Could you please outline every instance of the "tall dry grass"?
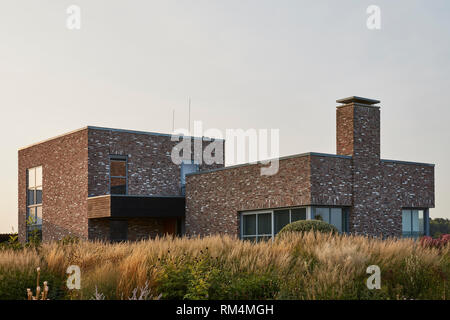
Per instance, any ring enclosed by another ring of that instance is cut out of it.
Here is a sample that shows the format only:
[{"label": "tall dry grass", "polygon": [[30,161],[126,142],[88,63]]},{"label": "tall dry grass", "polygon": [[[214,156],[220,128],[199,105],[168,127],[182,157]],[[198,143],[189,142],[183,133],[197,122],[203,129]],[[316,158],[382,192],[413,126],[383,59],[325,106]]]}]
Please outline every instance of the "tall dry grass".
[{"label": "tall dry grass", "polygon": [[[37,266],[63,278],[68,265],[77,265],[82,269],[81,292],[68,293],[67,298],[86,299],[91,298],[96,289],[110,299],[121,299],[131,296],[136,287],[144,287],[148,283],[155,294],[159,293],[158,283],[170,263],[187,266],[195,265],[205,252],[219,271],[228,272],[237,277],[244,274],[269,275],[277,282],[277,294],[271,298],[291,299],[447,299],[449,295],[447,282],[450,271],[449,246],[440,250],[424,248],[414,241],[406,239],[396,240],[380,240],[356,236],[307,233],[303,234],[289,234],[272,242],[252,243],[226,236],[214,236],[202,238],[177,238],[165,237],[133,243],[114,244],[83,241],[76,244],[45,243],[38,249],[26,249],[17,251],[7,250],[0,251],[0,278],[8,277],[12,270],[34,270]],[[382,289],[373,291],[366,288],[365,281],[367,279],[366,268],[374,263],[382,269]]]}]

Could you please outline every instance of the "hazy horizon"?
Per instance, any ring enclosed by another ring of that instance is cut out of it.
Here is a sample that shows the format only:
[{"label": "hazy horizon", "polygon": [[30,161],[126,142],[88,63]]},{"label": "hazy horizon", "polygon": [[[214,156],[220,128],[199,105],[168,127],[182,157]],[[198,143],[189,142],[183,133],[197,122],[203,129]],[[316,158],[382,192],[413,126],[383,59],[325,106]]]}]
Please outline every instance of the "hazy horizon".
[{"label": "hazy horizon", "polygon": [[[450,190],[450,129],[447,122],[450,117],[449,100],[442,96],[450,87],[450,2],[444,0],[428,1],[354,1],[247,0],[121,1],[43,1],[6,0],[0,3],[0,104],[5,122],[1,129],[3,149],[1,183],[0,233],[17,229],[17,152],[19,148],[89,125],[133,130],[169,133],[172,128],[172,111],[176,110],[175,127],[187,127],[188,115],[187,99],[192,98],[191,120],[202,120],[205,128],[232,129],[280,129],[280,156],[309,152],[336,153],[335,116],[336,100],[353,95],[381,100],[381,158],[435,164],[436,208],[430,210],[431,217],[450,218],[450,199],[446,197]],[[66,27],[67,9],[71,4],[81,7],[81,30],[70,30]],[[381,10],[381,30],[369,30],[366,26],[368,5],[378,5]]]}]

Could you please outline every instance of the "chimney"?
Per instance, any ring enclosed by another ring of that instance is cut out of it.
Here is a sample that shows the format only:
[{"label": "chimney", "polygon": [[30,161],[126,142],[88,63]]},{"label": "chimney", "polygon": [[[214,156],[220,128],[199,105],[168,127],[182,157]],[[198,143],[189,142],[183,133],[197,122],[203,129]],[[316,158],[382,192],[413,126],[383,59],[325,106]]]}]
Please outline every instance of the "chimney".
[{"label": "chimney", "polygon": [[337,150],[337,155],[348,155],[358,159],[369,159],[380,160],[380,107],[375,105],[381,101],[354,96],[335,101],[341,104],[336,110]]}]

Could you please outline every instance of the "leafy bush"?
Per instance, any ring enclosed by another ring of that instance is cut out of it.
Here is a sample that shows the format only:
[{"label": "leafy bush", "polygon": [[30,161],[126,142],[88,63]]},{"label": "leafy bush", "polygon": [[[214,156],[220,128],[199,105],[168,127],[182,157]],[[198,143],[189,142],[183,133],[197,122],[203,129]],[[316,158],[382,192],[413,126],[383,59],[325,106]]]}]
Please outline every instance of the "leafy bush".
[{"label": "leafy bush", "polygon": [[16,237],[17,235],[17,233],[7,233],[5,234],[0,234],[0,243],[9,242],[11,238],[12,237]]},{"label": "leafy bush", "polygon": [[[27,300],[27,288],[30,288],[35,294],[36,284],[36,272],[34,268],[22,270],[17,269],[11,270],[5,270],[0,268],[0,300]],[[64,299],[66,294],[65,291],[65,279],[62,277],[48,270],[42,270],[40,275],[41,279],[41,286],[43,281],[47,281],[50,289],[48,298],[51,300]]]},{"label": "leafy bush", "polygon": [[313,231],[323,233],[330,233],[334,234],[339,232],[334,226],[323,221],[317,220],[300,220],[291,223],[282,228],[278,234],[279,236],[288,232],[308,232]]},{"label": "leafy bush", "polygon": [[450,244],[450,234],[444,234],[446,235],[441,235],[439,238],[435,239],[429,236],[425,236],[420,239],[420,243],[423,247],[428,248],[434,248],[441,249]]},{"label": "leafy bush", "polygon": [[157,288],[163,299],[174,299],[179,300],[183,299],[196,300],[212,299],[217,300],[228,299],[273,299],[278,291],[278,284],[275,277],[268,273],[259,274],[245,273],[234,274],[228,270],[225,270],[218,259],[212,257],[207,249],[201,251],[199,255],[194,257],[184,255],[182,259],[173,260],[169,259],[160,260],[162,269],[157,282]]},{"label": "leafy bush", "polygon": [[5,234],[0,236],[8,236],[8,239],[5,241],[0,241],[0,250],[5,250],[9,249],[16,250],[21,249],[24,247],[23,246],[18,240],[18,234],[16,233],[13,233],[9,234]]}]

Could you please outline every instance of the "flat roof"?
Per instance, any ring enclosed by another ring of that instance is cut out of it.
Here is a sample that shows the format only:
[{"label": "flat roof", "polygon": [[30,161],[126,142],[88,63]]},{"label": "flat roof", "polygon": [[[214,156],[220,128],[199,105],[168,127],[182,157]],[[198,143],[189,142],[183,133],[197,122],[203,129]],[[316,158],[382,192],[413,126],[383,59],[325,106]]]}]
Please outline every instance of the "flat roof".
[{"label": "flat roof", "polygon": [[385,159],[381,159],[381,162],[389,162],[401,164],[417,165],[426,166],[430,166],[434,167],[435,165],[436,164],[427,163],[415,162],[409,161],[395,160]]},{"label": "flat roof", "polygon": [[[90,126],[86,126],[81,128],[64,133],[35,143],[19,148],[18,150],[22,150],[53,140],[84,130],[92,130],[107,131],[127,133],[146,135],[155,136],[161,136],[168,137],[177,136],[171,134],[165,133],[161,133],[145,131],[130,130],[104,127]],[[206,137],[185,136],[185,137],[196,139],[210,140],[212,138]],[[214,139],[220,141],[224,141],[224,139]]]},{"label": "flat roof", "polygon": [[[277,159],[283,160],[300,157],[309,156],[327,157],[338,158],[352,159],[352,156],[341,155],[331,154],[312,152],[305,153],[297,154],[281,157]],[[247,163],[230,166],[225,167],[200,171],[186,174],[186,176],[196,175],[210,173],[218,171],[229,170],[241,167],[262,164],[259,162],[254,163]],[[396,160],[384,159],[380,159],[381,162],[389,162],[401,164],[411,165],[430,166],[434,168],[435,164],[417,162],[407,161]],[[264,160],[266,161],[277,160],[275,158],[268,160]]]},{"label": "flat roof", "polygon": [[[353,158],[351,156],[341,155],[331,154],[312,152],[308,152],[306,153],[297,154],[281,157],[277,160],[286,160],[288,159],[308,156],[316,156],[325,157],[340,158],[349,159]],[[255,162],[251,163],[247,163],[230,166],[219,168],[207,170],[200,171],[187,174],[186,175],[186,176],[195,175],[214,172],[219,171],[227,170],[241,167],[262,164],[259,162]],[[277,158],[271,158],[273,159],[263,160],[264,161],[272,161],[277,159]]]}]

